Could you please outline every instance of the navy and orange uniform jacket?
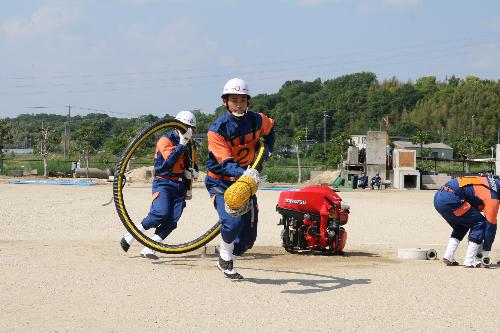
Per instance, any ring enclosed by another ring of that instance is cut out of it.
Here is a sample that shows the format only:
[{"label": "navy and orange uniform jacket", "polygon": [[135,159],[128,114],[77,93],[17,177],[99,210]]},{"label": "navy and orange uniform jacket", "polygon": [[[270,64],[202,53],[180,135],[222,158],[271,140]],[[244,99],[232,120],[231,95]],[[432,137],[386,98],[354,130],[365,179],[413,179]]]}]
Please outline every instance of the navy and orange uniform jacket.
[{"label": "navy and orange uniform jacket", "polygon": [[261,113],[257,113],[249,111],[242,117],[235,117],[229,112],[227,112],[216,120],[209,129],[208,134],[208,145],[209,155],[206,163],[208,175],[214,174],[219,176],[232,177],[238,177],[242,175],[248,166],[253,162],[256,152],[257,145],[261,136],[264,138],[264,143],[267,145],[269,152],[272,152],[275,140],[274,125],[274,120]]},{"label": "navy and orange uniform jacket", "polygon": [[497,227],[497,217],[499,209],[499,197],[497,183],[494,178],[482,176],[467,176],[465,177],[458,177],[447,182],[445,186],[449,188],[453,191],[460,197],[464,199],[463,204],[453,212],[455,216],[461,216],[468,212],[472,207],[484,213],[484,216],[487,221],[484,233],[484,241],[483,248],[490,249],[495,238]]},{"label": "navy and orange uniform jacket", "polygon": [[[154,165],[154,175],[157,177],[184,177],[184,170],[190,167],[187,157],[188,149],[183,145],[179,145],[179,136],[175,131],[171,131],[161,136],[157,143],[155,152]],[[195,163],[195,169],[198,169]]]}]

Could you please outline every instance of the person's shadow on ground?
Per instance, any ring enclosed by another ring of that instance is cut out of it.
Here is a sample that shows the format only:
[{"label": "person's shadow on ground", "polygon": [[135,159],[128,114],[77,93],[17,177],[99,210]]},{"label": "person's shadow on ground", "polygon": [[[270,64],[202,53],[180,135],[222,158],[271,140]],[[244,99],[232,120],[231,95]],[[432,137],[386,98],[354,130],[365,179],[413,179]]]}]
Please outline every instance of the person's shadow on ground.
[{"label": "person's shadow on ground", "polygon": [[[204,259],[212,259],[216,260],[219,256],[218,254],[204,254],[182,255],[172,255],[168,257],[161,257],[164,255],[159,252],[160,260],[151,261],[152,264],[180,264],[190,262],[194,263]],[[271,254],[265,253],[247,253],[243,256],[238,258],[238,261],[252,260],[259,259],[272,259],[272,258],[285,255],[286,254],[276,253]],[[145,259],[138,255],[131,258],[136,258]]]},{"label": "person's shadow on ground", "polygon": [[[292,286],[296,285],[298,287],[294,289],[281,290],[281,293],[294,294],[309,294],[321,292],[326,292],[355,285],[365,285],[371,283],[371,279],[348,279],[335,276],[305,272],[300,272],[284,270],[261,269],[257,268],[239,267],[245,271],[266,272],[288,274],[291,278],[259,278],[247,277],[240,281],[243,283],[252,283],[257,285]],[[157,265],[168,264],[176,266],[189,266],[194,267],[198,266],[201,260],[208,259],[210,260],[218,258],[218,254],[208,254],[204,255],[197,254],[193,255],[172,256],[163,260],[154,261],[150,262]],[[246,253],[238,262],[242,263],[249,259],[249,261],[262,259],[263,260],[270,259],[288,255],[284,253],[254,253]],[[366,252],[346,252],[345,256],[380,257],[377,254]]]},{"label": "person's shadow on ground", "polygon": [[359,285],[372,283],[370,279],[349,279],[338,277],[320,274],[302,272],[286,271],[262,269],[247,268],[241,267],[245,270],[260,271],[276,273],[282,273],[302,276],[315,277],[310,279],[306,278],[277,278],[279,279],[247,278],[243,279],[242,282],[253,283],[259,285],[281,285],[296,284],[306,288],[298,289],[290,289],[281,291],[281,293],[298,294],[308,294],[320,292],[325,292],[351,286],[352,285]]}]

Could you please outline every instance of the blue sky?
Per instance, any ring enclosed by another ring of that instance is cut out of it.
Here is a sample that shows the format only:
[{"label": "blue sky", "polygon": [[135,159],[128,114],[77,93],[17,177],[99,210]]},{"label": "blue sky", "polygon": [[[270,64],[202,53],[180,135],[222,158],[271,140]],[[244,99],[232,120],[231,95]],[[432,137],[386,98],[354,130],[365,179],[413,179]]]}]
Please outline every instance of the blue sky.
[{"label": "blue sky", "polygon": [[[198,108],[210,114],[220,103],[220,94],[225,81],[233,77],[240,77],[248,81],[252,94],[275,93],[286,80],[325,80],[360,71],[373,71],[380,80],[394,76],[403,81],[433,74],[442,80],[451,75],[462,77],[473,75],[486,79],[500,79],[500,1],[350,0],[256,0],[252,1],[226,0],[196,1],[166,0],[85,0],[11,1],[3,0],[0,9],[0,118],[38,112],[66,114],[68,105],[73,105],[72,114],[86,114],[95,109],[116,117],[133,117],[141,114],[172,115],[181,110]],[[41,106],[47,109],[34,109]]]}]

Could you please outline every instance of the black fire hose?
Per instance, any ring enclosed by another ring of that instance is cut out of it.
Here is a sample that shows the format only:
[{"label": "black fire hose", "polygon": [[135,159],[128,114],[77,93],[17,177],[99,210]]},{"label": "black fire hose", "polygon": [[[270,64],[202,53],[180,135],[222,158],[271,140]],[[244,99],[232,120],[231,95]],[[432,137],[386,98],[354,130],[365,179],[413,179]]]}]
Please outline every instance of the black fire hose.
[{"label": "black fire hose", "polygon": [[145,246],[162,253],[171,254],[179,254],[189,252],[197,249],[205,245],[217,236],[220,231],[220,222],[216,223],[201,235],[195,239],[181,244],[169,245],[154,241],[139,230],[131,219],[125,206],[123,188],[126,180],[125,173],[127,165],[134,153],[143,142],[149,137],[160,130],[171,129],[177,129],[182,133],[186,132],[187,126],[181,122],[173,118],[167,118],[156,121],[137,134],[122,154],[116,168],[113,186],[113,196],[116,209],[122,223],[128,232],[139,242]]},{"label": "black fire hose", "polygon": [[[134,153],[146,139],[158,131],[168,129],[177,129],[182,133],[186,132],[187,126],[181,122],[173,118],[164,118],[153,123],[136,135],[122,154],[116,168],[113,186],[113,196],[116,209],[122,223],[128,232],[139,242],[145,246],[162,253],[171,254],[179,254],[193,251],[205,245],[217,236],[220,232],[220,220],[196,239],[180,244],[170,245],[154,241],[139,230],[131,219],[126,209],[123,190],[126,181],[125,172],[127,166]],[[255,159],[252,165],[252,168],[262,169],[262,164],[268,156],[268,151],[266,145],[261,144],[257,150]]]}]

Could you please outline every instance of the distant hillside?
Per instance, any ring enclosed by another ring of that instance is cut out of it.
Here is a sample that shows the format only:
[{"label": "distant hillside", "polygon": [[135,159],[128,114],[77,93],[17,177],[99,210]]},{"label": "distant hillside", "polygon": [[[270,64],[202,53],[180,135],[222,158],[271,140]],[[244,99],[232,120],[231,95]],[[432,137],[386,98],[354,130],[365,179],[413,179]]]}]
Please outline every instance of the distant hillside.
[{"label": "distant hillside", "polygon": [[[465,133],[478,138],[488,147],[496,143],[500,124],[500,82],[470,77],[462,79],[453,76],[444,82],[438,82],[434,76],[423,77],[414,82],[401,82],[395,78],[380,83],[373,72],[360,72],[324,81],[317,79],[311,82],[297,81],[286,81],[277,93],[254,96],[251,100],[250,110],[266,113],[277,121],[277,147],[289,145],[297,129],[306,129],[307,138],[323,142],[324,116],[326,114],[326,131],[327,141],[341,134],[363,134],[370,130],[384,129],[383,117],[389,114],[391,135],[410,137],[420,130],[429,131],[432,141],[443,141],[452,146],[457,139]],[[60,135],[67,131],[75,132],[78,128],[92,124],[102,138],[101,146],[111,148],[115,146],[115,152],[133,135],[147,124],[159,118],[155,116],[147,115],[132,119],[115,118],[104,114],[93,113],[85,116],[71,117],[68,129],[65,116],[44,114],[30,115],[22,115],[8,120],[15,130],[15,147],[32,146],[35,141],[36,132],[42,121]],[[221,106],[212,114],[205,114],[195,110],[198,120],[198,133],[206,132],[210,124],[224,110]]]}]

